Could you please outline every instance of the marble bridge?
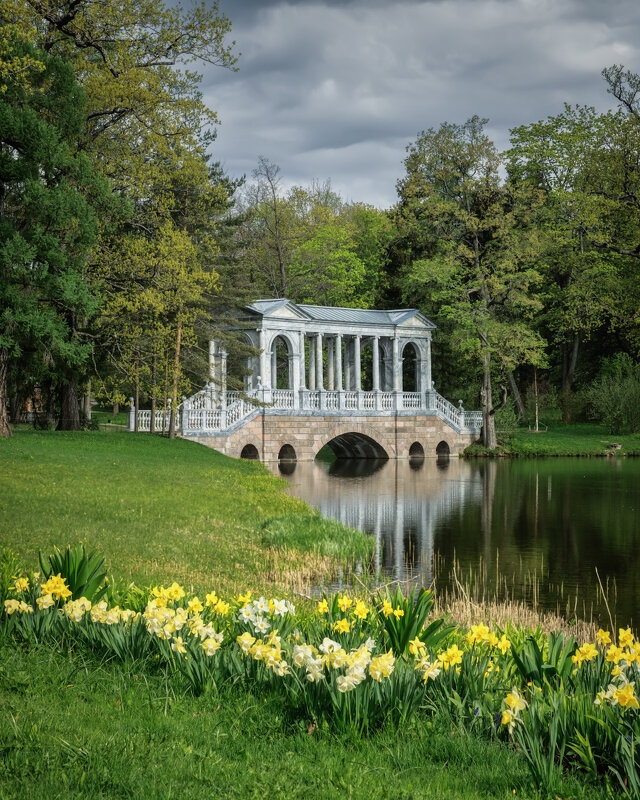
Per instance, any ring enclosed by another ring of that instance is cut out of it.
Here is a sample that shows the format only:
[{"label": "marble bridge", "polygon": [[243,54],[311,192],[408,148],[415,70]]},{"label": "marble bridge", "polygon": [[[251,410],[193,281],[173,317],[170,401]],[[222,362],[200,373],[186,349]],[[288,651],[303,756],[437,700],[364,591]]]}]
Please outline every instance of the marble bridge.
[{"label": "marble bridge", "polygon": [[[210,342],[210,380],[203,389],[181,403],[176,416],[179,434],[231,456],[271,461],[312,460],[326,444],[340,457],[398,458],[460,452],[480,435],[483,414],[453,405],[435,390],[432,380],[431,336],[436,325],[416,309],[381,311],[296,304],[286,299],[254,301],[238,317],[238,332],[259,354],[249,359],[244,391],[227,391],[227,353],[217,341]],[[151,430],[151,411],[131,409],[129,429],[140,431]],[[156,412],[155,431],[169,427],[162,410]]]}]

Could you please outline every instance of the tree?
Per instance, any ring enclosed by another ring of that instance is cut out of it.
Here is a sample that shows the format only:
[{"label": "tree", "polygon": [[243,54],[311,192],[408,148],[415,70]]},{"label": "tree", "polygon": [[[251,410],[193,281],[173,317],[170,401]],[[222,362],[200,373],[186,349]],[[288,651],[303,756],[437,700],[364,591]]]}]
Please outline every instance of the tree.
[{"label": "tree", "polygon": [[453,322],[460,351],[479,359],[482,370],[481,404],[483,415],[483,444],[490,449],[497,447],[494,413],[506,401],[506,386],[500,404],[494,406],[492,394],[492,367],[495,363],[501,374],[521,363],[541,363],[543,356],[543,341],[530,327],[529,316],[541,306],[533,291],[540,281],[540,275],[534,265],[540,249],[540,239],[534,223],[540,200],[538,192],[502,182],[500,176],[501,158],[483,131],[486,121],[474,116],[463,125],[448,123],[421,133],[415,143],[409,146],[405,161],[406,175],[398,184],[400,200],[398,212],[407,224],[417,228],[423,244],[423,257],[412,260],[400,278],[406,297],[413,300],[416,292],[431,293],[439,305],[439,314]]},{"label": "tree", "polygon": [[540,189],[545,195],[544,223],[547,236],[541,263],[545,278],[545,311],[540,321],[554,347],[558,347],[563,421],[569,421],[571,412],[571,394],[581,344],[590,339],[598,330],[609,329],[616,324],[616,317],[626,306],[620,292],[626,267],[620,254],[615,252],[616,230],[621,210],[613,188],[622,171],[618,159],[628,122],[621,112],[598,115],[592,107],[566,106],[563,112],[538,122],[511,130],[512,147],[507,154],[512,180],[526,182]]},{"label": "tree", "polygon": [[65,430],[79,425],[77,398],[73,406],[73,391],[77,391],[77,379],[93,348],[87,334],[86,321],[96,313],[100,297],[86,281],[86,256],[96,241],[97,225],[95,207],[108,217],[115,207],[107,182],[95,176],[86,157],[72,153],[71,145],[84,124],[84,95],[68,65],[21,40],[16,31],[11,31],[13,45],[2,52],[2,64],[27,64],[24,70],[0,69],[3,81],[0,87],[0,435],[10,436],[7,415],[6,377],[10,359],[17,360],[26,352],[43,350],[63,380],[59,426]]}]

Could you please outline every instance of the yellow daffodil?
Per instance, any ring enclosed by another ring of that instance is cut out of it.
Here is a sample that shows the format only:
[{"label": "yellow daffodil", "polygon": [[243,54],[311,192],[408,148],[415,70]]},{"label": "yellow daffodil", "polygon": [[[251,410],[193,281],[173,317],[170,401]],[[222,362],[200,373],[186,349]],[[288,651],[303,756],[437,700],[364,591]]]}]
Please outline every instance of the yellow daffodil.
[{"label": "yellow daffodil", "polygon": [[369,613],[369,609],[365,602],[361,600],[358,600],[355,605],[354,611],[353,612],[356,617],[362,620],[366,619]]},{"label": "yellow daffodil", "polygon": [[49,578],[46,582],[42,584],[41,589],[42,594],[51,594],[57,599],[63,599],[65,600],[73,594],[68,587],[66,580],[62,578],[60,572],[58,574]]},{"label": "yellow daffodil", "polygon": [[317,608],[318,612],[324,614],[328,613],[329,609],[328,604],[326,599],[323,599],[317,603]]},{"label": "yellow daffodil", "polygon": [[622,648],[615,645],[611,645],[608,649],[606,655],[606,660],[610,662],[617,664],[623,657],[623,652]]},{"label": "yellow daffodil", "polygon": [[21,578],[16,578],[14,588],[16,592],[27,592],[29,585],[29,580],[25,576]]},{"label": "yellow daffodil", "polygon": [[353,604],[353,600],[347,596],[343,594],[338,600],[338,606],[344,614]]},{"label": "yellow daffodil", "polygon": [[610,632],[599,629],[596,635],[597,642],[600,646],[604,648],[611,643],[611,636]]},{"label": "yellow daffodil", "polygon": [[404,616],[404,610],[398,607],[398,608],[393,609],[393,615],[398,619]]},{"label": "yellow daffodil", "polygon": [[632,646],[634,641],[634,637],[632,633],[630,628],[625,629],[619,628],[618,641],[619,645],[623,648]]},{"label": "yellow daffodil", "polygon": [[207,607],[215,606],[219,601],[216,591],[213,591],[206,594],[205,599],[205,603]]},{"label": "yellow daffodil", "polygon": [[482,643],[487,637],[489,633],[489,628],[483,624],[479,624],[477,625],[472,625],[471,628],[466,637],[467,641],[470,645]]},{"label": "yellow daffodil", "polygon": [[496,646],[500,651],[502,655],[511,649],[511,644],[509,640],[505,634],[503,634],[500,639]]},{"label": "yellow daffodil", "polygon": [[635,697],[633,685],[629,683],[614,692],[614,697],[622,708],[633,708],[637,710],[640,708],[637,698]]},{"label": "yellow daffodil", "polygon": [[348,633],[350,630],[350,622],[346,619],[341,619],[334,623],[332,629],[340,633]]},{"label": "yellow daffodil", "polygon": [[387,618],[393,613],[393,607],[391,603],[387,600],[386,599],[383,603],[382,611],[383,615]]},{"label": "yellow daffodil", "polygon": [[409,642],[409,650],[411,655],[416,659],[424,657],[426,649],[422,641],[417,637]]}]

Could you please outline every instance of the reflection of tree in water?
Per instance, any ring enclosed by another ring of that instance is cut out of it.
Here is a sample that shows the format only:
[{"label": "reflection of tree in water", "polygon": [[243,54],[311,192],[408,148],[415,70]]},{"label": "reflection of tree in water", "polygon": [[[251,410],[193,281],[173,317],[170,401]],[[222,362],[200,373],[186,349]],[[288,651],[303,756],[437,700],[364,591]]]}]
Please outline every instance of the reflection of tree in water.
[{"label": "reflection of tree in water", "polygon": [[596,566],[605,586],[609,576],[609,603],[615,603],[618,619],[626,625],[637,621],[638,607],[636,591],[640,592],[640,517],[637,513],[640,461],[629,459],[611,466],[608,460],[585,459],[536,461],[450,460],[446,467],[433,458],[426,458],[417,472],[408,461],[342,461],[329,465],[299,464],[292,483],[301,487],[295,492],[326,515],[372,533],[377,545],[375,568],[388,577],[409,578],[411,572],[427,586],[432,578],[432,556],[437,553],[440,564],[438,586],[443,590],[455,556],[465,575],[483,573],[488,589],[496,586],[496,572],[507,580],[509,593],[522,594],[525,576],[537,573],[537,600],[542,608],[566,610],[567,591],[574,596],[578,586],[580,616],[584,599],[588,617],[592,601],[598,614]]}]

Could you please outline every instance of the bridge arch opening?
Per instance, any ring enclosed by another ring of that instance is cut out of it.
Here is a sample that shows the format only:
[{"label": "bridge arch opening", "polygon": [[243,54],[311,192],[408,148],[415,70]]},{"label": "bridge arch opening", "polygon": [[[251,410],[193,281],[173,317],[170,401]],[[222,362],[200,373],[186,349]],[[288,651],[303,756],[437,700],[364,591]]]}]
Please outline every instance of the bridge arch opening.
[{"label": "bridge arch opening", "polygon": [[425,455],[423,446],[418,442],[414,442],[409,449],[409,458],[424,458],[424,454]]},{"label": "bridge arch opening", "polygon": [[284,444],[280,449],[278,455],[278,461],[296,461],[297,459],[295,450],[292,445],[288,444]]},{"label": "bridge arch opening", "polygon": [[243,448],[240,455],[240,459],[253,460],[259,460],[259,453],[256,447],[252,444],[246,444]]},{"label": "bridge arch opening", "polygon": [[440,441],[436,448],[436,455],[440,457],[448,457],[450,454],[450,447],[448,443],[444,441]]},{"label": "bridge arch opening", "polygon": [[349,432],[339,435],[326,444],[332,449],[337,459],[367,459],[388,460],[388,455],[386,451],[380,444],[370,437],[364,434],[355,432]]}]

